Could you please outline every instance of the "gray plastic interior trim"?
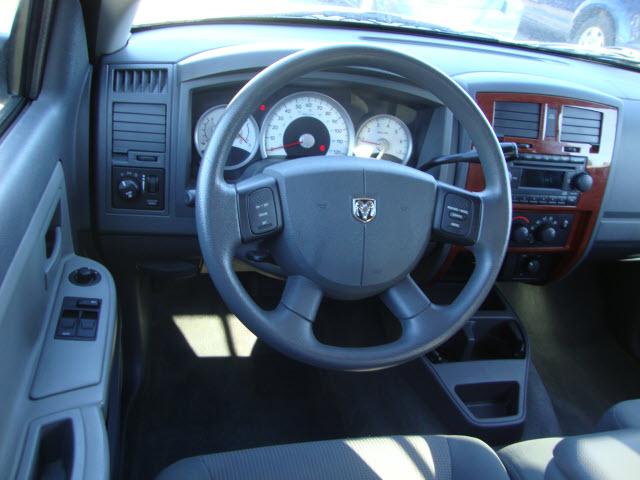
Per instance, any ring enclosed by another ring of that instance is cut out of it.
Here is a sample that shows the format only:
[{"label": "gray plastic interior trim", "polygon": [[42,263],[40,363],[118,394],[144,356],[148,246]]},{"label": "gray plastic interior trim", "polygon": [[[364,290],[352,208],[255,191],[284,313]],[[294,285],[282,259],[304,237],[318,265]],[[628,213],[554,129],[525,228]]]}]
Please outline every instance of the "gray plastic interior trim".
[{"label": "gray plastic interior trim", "polygon": [[102,413],[99,408],[95,407],[85,407],[68,410],[38,418],[32,421],[30,425],[19,469],[16,477],[21,479],[34,478],[35,474],[35,464],[38,453],[38,442],[43,429],[58,422],[70,421],[72,426],[73,442],[73,459],[70,480],[90,479],[95,480],[108,480],[110,466],[109,462],[108,441]]},{"label": "gray plastic interior trim", "polygon": [[[92,446],[86,458],[93,470],[91,478],[98,478],[103,465],[108,465],[108,455],[100,444],[106,442],[103,417],[106,406],[111,355],[105,342],[106,352],[101,352],[102,381],[96,384],[35,400],[29,396],[64,270],[68,262],[81,261],[74,255],[72,234],[74,225],[70,223],[67,196],[71,194],[76,208],[73,221],[81,219],[84,226],[88,224],[89,201],[88,190],[88,119],[91,70],[88,59],[82,12],[77,0],[57,0],[41,94],[23,110],[0,140],[0,204],[3,210],[0,219],[0,339],[2,391],[0,398],[0,478],[19,478],[18,467],[30,422],[57,412],[87,407],[95,412],[86,414],[95,418],[85,422],[85,436]],[[45,236],[57,208],[60,213],[53,253],[46,259]],[[103,322],[106,331],[115,331],[115,317]],[[103,266],[98,267],[104,281],[110,281],[110,274]]]},{"label": "gray plastic interior trim", "polygon": [[[98,384],[102,381],[108,381],[104,374],[109,369],[115,341],[116,297],[115,285],[110,275],[103,275],[104,268],[98,263],[85,258],[73,256],[65,263],[54,306],[47,331],[45,341],[30,395],[33,400],[64,392]],[[58,339],[54,338],[62,303],[64,297],[74,297],[97,298],[101,300],[101,305],[96,339],[92,341]],[[89,286],[74,285],[69,280],[69,276],[73,270],[83,267],[93,268],[101,273],[102,279],[97,284]]]},{"label": "gray plastic interior trim", "polygon": [[[106,406],[109,374],[114,346],[116,322],[115,291],[110,273],[100,264],[74,255],[69,219],[63,170],[58,163],[33,215],[18,249],[13,257],[4,282],[0,286],[0,325],[3,330],[0,345],[3,360],[0,364],[0,376],[3,380],[3,393],[0,397],[0,408],[9,414],[0,416],[0,477],[7,478],[17,462],[16,445],[21,445],[29,420],[61,410],[94,404],[101,412]],[[100,319],[98,342],[80,359],[68,340],[64,349],[50,348],[53,341],[52,324],[56,322],[59,311],[59,294],[75,294],[77,290],[70,290],[66,276],[70,269],[80,265],[89,266],[99,271],[103,281],[91,287],[77,287],[86,289],[80,296],[92,296],[102,298],[105,309]],[[50,258],[45,258],[44,239],[50,220],[59,207],[60,214],[59,238]],[[33,378],[44,385],[37,390],[51,395],[38,400],[30,399],[29,392]],[[70,358],[79,364],[74,369],[69,369]]]}]

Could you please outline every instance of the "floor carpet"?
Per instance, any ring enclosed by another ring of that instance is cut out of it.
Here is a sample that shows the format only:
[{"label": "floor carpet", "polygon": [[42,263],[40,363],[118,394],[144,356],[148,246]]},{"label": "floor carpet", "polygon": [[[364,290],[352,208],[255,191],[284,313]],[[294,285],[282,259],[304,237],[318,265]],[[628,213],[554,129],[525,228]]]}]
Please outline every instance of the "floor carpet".
[{"label": "floor carpet", "polygon": [[[280,355],[256,339],[226,308],[206,275],[193,279],[174,282],[156,291],[152,299],[153,311],[147,365],[143,382],[126,421],[126,438],[124,452],[124,477],[134,479],[153,478],[161,469],[182,458],[196,455],[275,444],[337,438],[401,434],[455,434],[429,404],[428,398],[436,387],[424,372],[419,361],[391,369],[368,373],[349,373],[323,370],[304,365]],[[385,325],[385,310],[378,301],[356,303],[324,302],[317,322],[320,335],[327,335],[322,326],[339,323],[340,339],[332,339],[346,345],[364,341],[372,343],[382,335],[394,335]],[[560,435],[550,400],[536,370],[530,370],[527,402],[528,414],[523,439]],[[267,306],[278,296],[277,291],[256,299]],[[265,292],[264,283],[253,290]]]},{"label": "floor carpet", "polygon": [[414,433],[444,433],[447,429],[427,407],[407,380],[403,367],[370,373],[348,373],[323,370],[307,366],[284,357],[258,341],[227,311],[206,276],[175,285],[157,295],[154,311],[148,369],[142,386],[127,421],[128,431],[125,452],[125,470],[130,478],[153,478],[162,468],[179,459],[194,455],[275,444],[335,438]]},{"label": "floor carpet", "polygon": [[594,267],[584,267],[566,279],[546,286],[534,286],[516,283],[503,283],[499,287],[519,316],[529,335],[534,362],[549,393],[563,432],[568,435],[592,432],[602,413],[613,404],[623,400],[640,397],[640,362],[625,351],[614,337],[609,323],[614,321],[603,294],[602,277]]}]

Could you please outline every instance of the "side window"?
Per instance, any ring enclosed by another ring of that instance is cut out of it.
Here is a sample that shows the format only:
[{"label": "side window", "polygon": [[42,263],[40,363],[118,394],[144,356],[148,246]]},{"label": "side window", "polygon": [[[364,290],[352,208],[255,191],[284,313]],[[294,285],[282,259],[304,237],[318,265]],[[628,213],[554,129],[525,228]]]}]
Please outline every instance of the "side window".
[{"label": "side window", "polygon": [[21,0],[2,0],[0,3],[0,134],[14,113],[21,103],[22,97],[15,92],[11,93],[9,85],[8,77],[10,69],[9,64],[11,60],[11,44],[10,40],[18,5]]}]

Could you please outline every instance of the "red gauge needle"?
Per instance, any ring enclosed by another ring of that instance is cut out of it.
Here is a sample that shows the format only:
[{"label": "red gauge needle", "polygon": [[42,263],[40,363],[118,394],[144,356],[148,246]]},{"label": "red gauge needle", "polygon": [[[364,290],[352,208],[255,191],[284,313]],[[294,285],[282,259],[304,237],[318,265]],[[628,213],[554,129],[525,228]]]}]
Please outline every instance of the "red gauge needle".
[{"label": "red gauge needle", "polygon": [[243,137],[241,133],[238,133],[238,137],[243,141],[248,144],[247,140]]},{"label": "red gauge needle", "polygon": [[375,146],[378,147],[379,147],[379,143],[375,142],[368,141],[366,140],[360,139],[359,141],[362,143],[370,144]]},{"label": "red gauge needle", "polygon": [[291,147],[303,143],[300,141],[297,141],[293,142],[276,147],[269,148],[268,151],[278,150],[278,149]]}]

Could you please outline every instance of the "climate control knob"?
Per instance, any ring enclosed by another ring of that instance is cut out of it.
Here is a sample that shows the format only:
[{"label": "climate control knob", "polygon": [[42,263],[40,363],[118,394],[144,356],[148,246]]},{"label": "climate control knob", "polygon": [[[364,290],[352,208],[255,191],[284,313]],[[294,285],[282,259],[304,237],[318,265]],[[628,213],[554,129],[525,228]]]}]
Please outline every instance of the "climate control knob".
[{"label": "climate control knob", "polygon": [[585,172],[581,172],[572,177],[571,182],[572,187],[577,190],[581,192],[587,192],[592,188],[593,184],[593,179],[591,175]]},{"label": "climate control knob", "polygon": [[531,238],[531,234],[529,229],[526,225],[519,223],[515,223],[512,228],[511,237],[512,241],[518,244],[526,244],[530,243]]},{"label": "climate control knob", "polygon": [[549,243],[554,241],[557,235],[557,230],[553,227],[548,225],[543,225],[536,230],[535,235],[537,240],[543,243]]},{"label": "climate control knob", "polygon": [[124,200],[131,201],[138,197],[140,193],[140,184],[137,180],[133,178],[128,177],[120,180],[117,186],[118,195]]}]

